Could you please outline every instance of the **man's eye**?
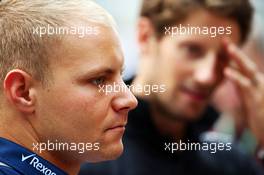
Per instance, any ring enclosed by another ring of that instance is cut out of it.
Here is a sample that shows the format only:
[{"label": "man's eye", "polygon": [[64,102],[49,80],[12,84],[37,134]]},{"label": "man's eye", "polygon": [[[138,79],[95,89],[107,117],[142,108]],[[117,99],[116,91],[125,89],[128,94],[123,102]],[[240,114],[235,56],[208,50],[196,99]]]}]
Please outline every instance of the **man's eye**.
[{"label": "man's eye", "polygon": [[94,79],[93,78],[92,83],[97,86],[102,84],[105,83],[105,77],[100,77],[98,78]]}]

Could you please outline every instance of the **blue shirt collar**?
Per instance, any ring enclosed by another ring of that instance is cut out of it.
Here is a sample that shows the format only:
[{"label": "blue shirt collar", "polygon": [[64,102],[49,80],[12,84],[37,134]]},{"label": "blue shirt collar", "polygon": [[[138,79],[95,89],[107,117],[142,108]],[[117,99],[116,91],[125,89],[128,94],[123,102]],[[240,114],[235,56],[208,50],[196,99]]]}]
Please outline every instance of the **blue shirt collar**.
[{"label": "blue shirt collar", "polygon": [[27,149],[15,143],[3,138],[0,138],[0,162],[1,162],[9,166],[19,172],[26,175],[30,174],[39,175],[67,175],[67,173],[66,173],[57,167],[41,157]]}]

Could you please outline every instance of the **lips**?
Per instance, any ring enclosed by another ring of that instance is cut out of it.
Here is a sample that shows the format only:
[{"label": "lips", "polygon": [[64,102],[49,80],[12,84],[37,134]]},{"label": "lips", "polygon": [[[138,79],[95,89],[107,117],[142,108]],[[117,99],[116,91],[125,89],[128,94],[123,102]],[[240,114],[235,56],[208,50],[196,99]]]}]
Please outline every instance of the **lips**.
[{"label": "lips", "polygon": [[189,88],[183,87],[185,88],[182,88],[183,93],[187,95],[193,100],[201,102],[202,101],[206,100],[209,96],[209,94],[207,90],[206,92],[204,91],[194,90]]},{"label": "lips", "polygon": [[126,124],[118,124],[120,125],[116,125],[112,127],[107,129],[108,130],[121,129],[125,129]]},{"label": "lips", "polygon": [[105,131],[109,131],[110,129],[110,131],[117,130],[123,130],[123,131],[125,130],[125,126],[127,125],[128,114],[124,115],[123,113],[122,115],[120,115],[113,117],[111,122],[109,124]]}]

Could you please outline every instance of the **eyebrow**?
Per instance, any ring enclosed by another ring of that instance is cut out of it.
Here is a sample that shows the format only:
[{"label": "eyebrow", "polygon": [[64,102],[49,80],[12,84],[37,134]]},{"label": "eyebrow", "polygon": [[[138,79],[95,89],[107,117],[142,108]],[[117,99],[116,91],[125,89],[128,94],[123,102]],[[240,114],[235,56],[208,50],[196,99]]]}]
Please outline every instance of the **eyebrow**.
[{"label": "eyebrow", "polygon": [[80,76],[82,78],[92,77],[92,76],[105,74],[108,75],[113,74],[115,71],[113,69],[106,67],[103,68],[99,67],[97,68],[91,69],[87,71],[87,72]]},{"label": "eyebrow", "polygon": [[123,66],[119,69],[114,69],[108,66],[96,66],[92,68],[88,68],[90,69],[84,73],[80,74],[82,75],[77,75],[78,79],[86,79],[90,77],[92,77],[98,75],[98,76],[103,75],[109,75],[113,74],[118,71],[123,72],[124,68],[124,65],[121,65]]}]

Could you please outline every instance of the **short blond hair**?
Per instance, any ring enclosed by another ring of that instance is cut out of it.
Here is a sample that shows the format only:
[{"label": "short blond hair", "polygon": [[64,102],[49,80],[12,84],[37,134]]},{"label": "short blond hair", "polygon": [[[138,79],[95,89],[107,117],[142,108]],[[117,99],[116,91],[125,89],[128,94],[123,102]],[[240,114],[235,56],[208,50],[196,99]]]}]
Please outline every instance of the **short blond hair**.
[{"label": "short blond hair", "polygon": [[34,28],[50,26],[56,27],[57,26],[66,26],[71,25],[78,20],[80,22],[84,21],[101,24],[113,28],[115,31],[115,23],[111,16],[106,11],[91,0],[2,0],[0,3],[0,36],[1,40],[0,51],[0,83],[2,83],[7,73],[14,68],[21,69],[29,73],[36,79],[45,83],[47,71],[49,73],[49,57],[52,53],[52,44],[61,41],[61,37],[55,36],[47,36],[39,37],[39,35],[34,35],[33,30]]}]

